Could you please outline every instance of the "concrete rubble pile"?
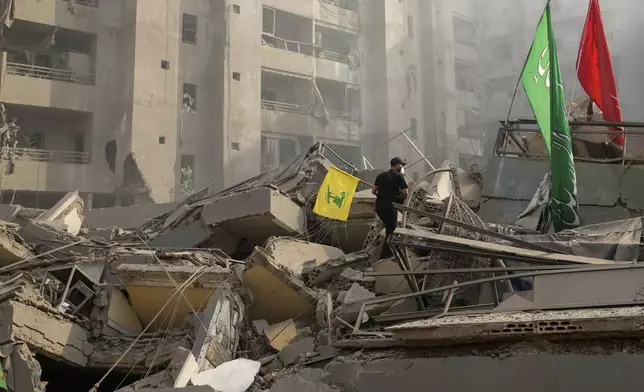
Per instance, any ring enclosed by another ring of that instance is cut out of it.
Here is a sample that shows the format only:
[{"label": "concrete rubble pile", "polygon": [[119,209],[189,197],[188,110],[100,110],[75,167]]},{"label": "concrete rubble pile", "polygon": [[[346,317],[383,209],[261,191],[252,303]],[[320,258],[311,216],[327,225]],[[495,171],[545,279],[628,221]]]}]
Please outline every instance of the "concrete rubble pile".
[{"label": "concrete rubble pile", "polygon": [[[640,218],[545,235],[520,228],[486,224],[477,215],[482,180],[480,170],[463,171],[447,163],[413,186],[406,205],[399,205],[399,227],[389,241],[394,258],[380,260],[385,232],[373,212],[375,199],[368,186],[378,172],[353,172],[362,180],[346,222],[329,221],[311,213],[318,188],[331,164],[324,156],[324,145],[315,145],[284,169],[266,173],[215,195],[206,190],[178,204],[85,211],[80,195],[71,192],[49,211],[28,210],[19,206],[0,206],[0,362],[10,391],[134,391],[176,389],[203,391],[326,391],[423,390],[411,373],[434,372],[434,382],[444,390],[467,390],[466,381],[446,376],[463,361],[498,357],[489,345],[535,341],[564,342],[571,338],[640,337],[644,313],[641,290],[644,271],[638,263],[642,224]],[[441,361],[447,347],[488,345]],[[517,372],[529,372],[519,352],[511,350]],[[577,348],[562,351],[541,348],[566,360]],[[492,361],[479,371],[495,375],[497,362]],[[118,228],[119,215],[125,223]],[[415,353],[421,347],[432,350]]]}]

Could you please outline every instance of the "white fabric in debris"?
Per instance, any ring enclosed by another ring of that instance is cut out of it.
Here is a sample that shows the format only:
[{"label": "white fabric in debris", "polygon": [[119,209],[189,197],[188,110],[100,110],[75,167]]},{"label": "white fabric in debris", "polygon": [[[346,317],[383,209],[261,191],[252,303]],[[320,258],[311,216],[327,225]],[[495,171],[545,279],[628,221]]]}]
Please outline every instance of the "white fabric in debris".
[{"label": "white fabric in debris", "polygon": [[262,363],[242,358],[224,363],[214,369],[205,371],[192,376],[191,382],[197,386],[207,385],[211,387],[216,391],[221,392],[244,392],[252,385]]}]

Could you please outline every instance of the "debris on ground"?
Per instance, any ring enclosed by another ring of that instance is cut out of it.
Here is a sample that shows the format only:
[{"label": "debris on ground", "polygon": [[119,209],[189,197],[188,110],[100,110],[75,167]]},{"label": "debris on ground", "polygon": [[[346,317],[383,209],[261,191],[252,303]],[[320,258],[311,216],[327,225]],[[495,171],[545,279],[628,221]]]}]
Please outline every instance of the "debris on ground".
[{"label": "debris on ground", "polygon": [[[10,392],[37,391],[64,386],[61,375],[89,385],[84,389],[131,391],[174,388],[225,391],[348,391],[375,382],[356,370],[371,360],[399,360],[409,348],[457,346],[451,354],[480,343],[564,341],[574,337],[591,338],[640,336],[644,316],[639,257],[642,226],[641,217],[548,235],[485,224],[475,212],[480,198],[480,173],[462,171],[446,163],[437,175],[413,184],[407,203],[399,206],[399,227],[385,245],[384,228],[373,212],[374,200],[366,184],[360,185],[340,239],[340,224],[314,214],[312,201],[330,165],[316,144],[284,169],[271,171],[216,194],[201,192],[178,204],[140,210],[140,216],[149,217],[151,211],[160,211],[162,215],[143,219],[133,210],[86,214],[79,193],[69,193],[49,211],[29,212],[17,205],[7,208],[0,223],[0,331],[0,360]],[[395,257],[380,260],[382,246],[390,246]],[[92,222],[116,223],[122,215],[123,226],[110,229]],[[374,173],[355,173],[363,178]]]}]

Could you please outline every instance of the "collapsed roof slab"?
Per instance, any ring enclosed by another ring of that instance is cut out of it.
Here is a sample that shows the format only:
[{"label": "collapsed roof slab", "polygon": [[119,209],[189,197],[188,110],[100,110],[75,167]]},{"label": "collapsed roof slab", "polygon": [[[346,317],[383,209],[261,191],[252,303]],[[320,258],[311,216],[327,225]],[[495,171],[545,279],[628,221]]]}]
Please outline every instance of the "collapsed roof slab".
[{"label": "collapsed roof slab", "polygon": [[[132,307],[145,327],[152,322],[149,331],[156,331],[180,327],[186,318],[193,310],[198,311],[203,310],[209,299],[222,282],[236,282],[236,276],[230,269],[216,266],[207,268],[188,266],[173,266],[134,264],[120,264],[117,269],[117,275],[124,285],[128,293]],[[180,294],[176,294],[176,288],[185,284],[188,280],[192,280]]]},{"label": "collapsed roof slab", "polygon": [[495,341],[546,339],[550,340],[609,336],[613,338],[638,336],[642,335],[641,325],[644,321],[644,306],[619,308],[599,308],[591,309],[490,313],[447,316],[442,318],[421,320],[393,326],[386,329],[394,334],[394,339],[422,342],[421,345],[450,345]]},{"label": "collapsed roof slab", "polygon": [[248,310],[249,318],[253,320],[265,320],[272,325],[290,319],[294,319],[303,317],[314,316],[317,302],[316,293],[310,289],[288,269],[278,264],[264,249],[257,247],[247,262],[243,277],[245,287],[252,292],[253,301]]},{"label": "collapsed roof slab", "polygon": [[0,343],[15,342],[25,342],[34,352],[57,360],[84,367],[87,363],[89,355],[93,352],[93,345],[89,342],[90,336],[89,331],[58,313],[52,307],[51,311],[46,311],[46,306],[32,306],[13,299],[0,304]]},{"label": "collapsed roof slab", "polygon": [[234,194],[204,206],[202,212],[202,219],[206,224],[219,225],[225,229],[231,234],[246,238],[255,245],[263,245],[266,240],[273,236],[295,236],[305,231],[306,216],[304,209],[294,202],[286,195],[279,191],[268,187],[263,187],[243,193]]},{"label": "collapsed roof slab", "polygon": [[0,230],[0,266],[5,266],[10,265],[25,259],[31,258],[33,254],[27,246],[15,240],[11,234],[5,230]]}]

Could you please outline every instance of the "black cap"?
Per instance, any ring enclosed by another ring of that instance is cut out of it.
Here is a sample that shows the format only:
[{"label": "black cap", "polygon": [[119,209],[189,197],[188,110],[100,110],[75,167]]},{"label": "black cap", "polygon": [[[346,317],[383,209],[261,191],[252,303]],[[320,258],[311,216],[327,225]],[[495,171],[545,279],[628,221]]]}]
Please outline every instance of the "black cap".
[{"label": "black cap", "polygon": [[407,164],[404,160],[399,157],[393,157],[390,162],[390,166],[392,167],[397,165],[400,164],[404,166]]}]

